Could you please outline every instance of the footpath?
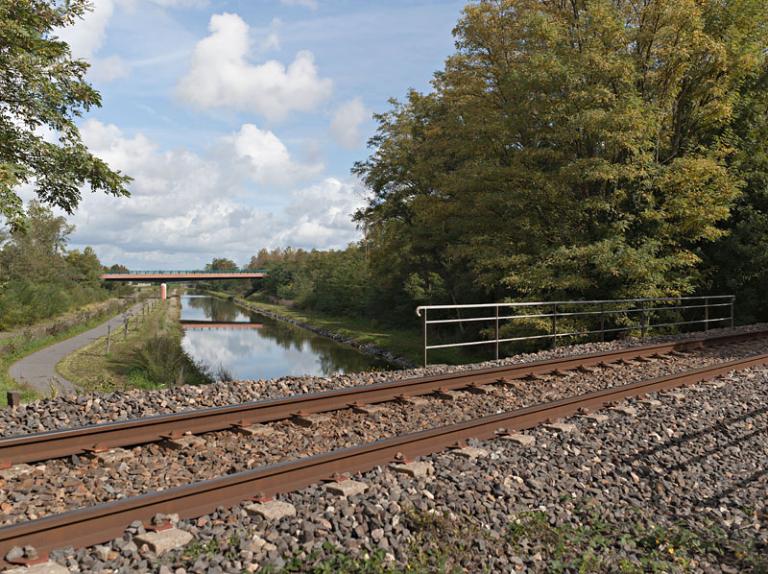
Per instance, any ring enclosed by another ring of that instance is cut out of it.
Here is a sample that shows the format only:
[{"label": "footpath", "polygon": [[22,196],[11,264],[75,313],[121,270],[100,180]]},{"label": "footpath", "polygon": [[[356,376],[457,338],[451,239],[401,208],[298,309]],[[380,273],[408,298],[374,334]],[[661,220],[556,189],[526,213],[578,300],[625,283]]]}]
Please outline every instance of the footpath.
[{"label": "footpath", "polygon": [[77,389],[74,384],[60,375],[56,371],[56,365],[66,356],[89,344],[94,340],[107,334],[108,328],[115,333],[122,325],[127,315],[132,315],[140,309],[143,303],[138,303],[126,311],[90,330],[40,350],[20,360],[12,365],[9,370],[10,376],[18,382],[27,385],[43,396],[48,396],[55,392],[64,394],[73,392]]}]

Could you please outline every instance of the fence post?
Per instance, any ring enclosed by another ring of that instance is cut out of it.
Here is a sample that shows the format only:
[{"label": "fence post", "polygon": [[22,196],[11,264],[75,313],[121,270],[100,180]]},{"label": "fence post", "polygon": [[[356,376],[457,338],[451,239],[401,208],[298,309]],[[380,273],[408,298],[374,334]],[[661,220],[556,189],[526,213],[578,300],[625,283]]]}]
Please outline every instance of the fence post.
[{"label": "fence post", "polygon": [[605,307],[604,303],[600,303],[600,333],[601,341],[604,342],[605,340],[605,322],[604,307]]},{"label": "fence post", "polygon": [[735,300],[735,296],[731,296],[730,301],[730,328],[733,329],[735,328],[735,317],[734,312]]},{"label": "fence post", "polygon": [[646,332],[647,320],[645,308],[645,302],[640,301],[640,313],[641,335],[641,339],[645,339]]},{"label": "fence post", "polygon": [[499,330],[499,306],[497,303],[496,308],[495,327],[495,356],[496,360],[499,360],[499,337],[500,339]]},{"label": "fence post", "polygon": [[108,324],[107,327],[106,351],[107,356],[108,355],[110,351],[110,343],[111,325]]},{"label": "fence post", "polygon": [[21,405],[21,393],[14,391],[7,391],[7,406],[13,408]]},{"label": "fence post", "polygon": [[705,331],[709,331],[709,298],[705,296]]},{"label": "fence post", "polygon": [[553,305],[552,322],[552,336],[553,340],[552,344],[553,348],[557,346],[557,305]]},{"label": "fence post", "polygon": [[424,348],[424,367],[427,367],[428,363],[428,342],[427,329],[428,323],[427,321],[428,309],[424,308],[423,332]]},{"label": "fence post", "polygon": [[124,339],[127,339],[129,327],[129,321],[128,317],[125,317],[124,320]]}]

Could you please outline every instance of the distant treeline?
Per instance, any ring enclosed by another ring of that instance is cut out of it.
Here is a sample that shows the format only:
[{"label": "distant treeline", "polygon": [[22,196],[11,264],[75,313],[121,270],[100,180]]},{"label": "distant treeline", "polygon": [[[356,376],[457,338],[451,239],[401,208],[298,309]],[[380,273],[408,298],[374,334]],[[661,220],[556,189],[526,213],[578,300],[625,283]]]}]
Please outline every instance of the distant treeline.
[{"label": "distant treeline", "polygon": [[[68,237],[74,229],[64,218],[54,216],[50,209],[32,201],[28,208],[28,218],[25,229],[16,229],[9,233],[0,233],[0,330],[26,325],[57,315],[83,305],[106,299],[115,291],[103,286],[99,276],[104,269],[92,248],[86,247],[83,251],[67,249]],[[119,286],[120,291],[128,288]]]},{"label": "distant treeline", "polygon": [[736,293],[740,320],[768,319],[768,126],[768,4],[763,0],[732,2],[541,2],[537,0],[478,1],[468,5],[455,29],[456,51],[434,77],[430,93],[412,92],[377,117],[378,131],[370,141],[371,156],[353,169],[373,194],[367,206],[355,215],[366,238],[342,252],[262,251],[251,263],[270,271],[262,289],[269,295],[330,313],[365,314],[385,320],[412,321],[414,305],[428,303],[672,296],[696,293]]}]

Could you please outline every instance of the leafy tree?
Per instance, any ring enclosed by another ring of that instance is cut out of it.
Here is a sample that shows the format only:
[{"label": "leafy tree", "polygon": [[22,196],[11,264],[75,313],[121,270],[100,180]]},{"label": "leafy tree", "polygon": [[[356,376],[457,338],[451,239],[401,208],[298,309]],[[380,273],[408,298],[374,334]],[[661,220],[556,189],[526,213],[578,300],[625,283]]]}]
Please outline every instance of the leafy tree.
[{"label": "leafy tree", "polygon": [[17,192],[18,186],[24,184],[32,185],[41,203],[61,208],[71,214],[81,200],[81,186],[88,185],[94,191],[102,191],[113,196],[126,196],[128,177],[109,168],[107,164],[90,153],[82,141],[75,121],[83,112],[101,104],[100,94],[84,80],[88,65],[84,60],[73,60],[69,46],[56,37],[56,30],[71,25],[91,7],[89,0],[1,0],[0,5],[0,213],[12,227],[22,226],[25,218],[22,201]]},{"label": "leafy tree", "polygon": [[741,141],[733,137],[737,111],[746,99],[762,94],[752,80],[765,68],[768,6],[763,0],[653,0],[646,2],[610,0],[483,0],[468,5],[455,29],[457,51],[435,76],[431,94],[409,93],[405,102],[393,102],[391,110],[378,116],[379,126],[369,159],[353,169],[373,192],[373,200],[356,217],[364,227],[373,273],[388,293],[423,298],[427,283],[436,285],[432,298],[467,301],[505,297],[615,297],[678,294],[694,291],[701,281],[701,246],[723,237],[728,229],[724,224],[744,182],[734,159]]},{"label": "leafy tree", "polygon": [[27,223],[24,229],[16,229],[6,235],[0,243],[0,329],[31,323],[66,311],[81,305],[106,298],[108,293],[101,285],[99,277],[102,267],[93,249],[87,247],[81,252],[77,250],[67,251],[68,237],[74,229],[64,218],[55,216],[50,209],[36,202],[31,202],[27,209]]},{"label": "leafy tree", "polygon": [[124,265],[120,264],[114,264],[107,268],[108,273],[129,273],[129,269]]},{"label": "leafy tree", "polygon": [[205,271],[236,271],[239,269],[236,263],[230,259],[224,258],[214,258],[210,264],[206,264]]}]

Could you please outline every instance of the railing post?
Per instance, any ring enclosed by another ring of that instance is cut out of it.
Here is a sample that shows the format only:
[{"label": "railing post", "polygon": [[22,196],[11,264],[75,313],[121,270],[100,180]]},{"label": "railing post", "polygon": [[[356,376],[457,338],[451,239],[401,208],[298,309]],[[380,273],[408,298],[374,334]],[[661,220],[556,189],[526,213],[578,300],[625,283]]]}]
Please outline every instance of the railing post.
[{"label": "railing post", "polygon": [[552,344],[553,348],[557,346],[557,305],[553,305],[552,324],[552,336],[553,340]]},{"label": "railing post", "polygon": [[604,307],[605,307],[604,303],[600,303],[600,331],[601,341],[604,342],[605,340],[605,322]]},{"label": "railing post", "polygon": [[495,325],[495,357],[498,362],[499,359],[499,340],[500,336],[499,331],[499,307],[500,306],[496,305],[495,310],[496,310]]},{"label": "railing post", "polygon": [[424,357],[423,361],[424,363],[424,367],[427,367],[428,363],[428,345],[427,328],[428,324],[427,319],[428,309],[424,308],[423,332],[424,348]]},{"label": "railing post", "polygon": [[730,328],[733,329],[735,328],[735,317],[734,312],[735,300],[735,296],[731,296],[730,301]]},{"label": "railing post", "polygon": [[705,297],[705,331],[709,331],[709,298]]},{"label": "railing post", "polygon": [[21,394],[16,391],[8,391],[6,397],[7,402],[7,406],[12,408],[17,407],[21,405]]}]

